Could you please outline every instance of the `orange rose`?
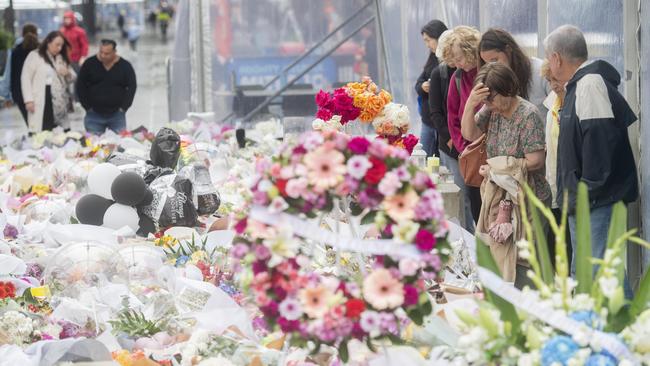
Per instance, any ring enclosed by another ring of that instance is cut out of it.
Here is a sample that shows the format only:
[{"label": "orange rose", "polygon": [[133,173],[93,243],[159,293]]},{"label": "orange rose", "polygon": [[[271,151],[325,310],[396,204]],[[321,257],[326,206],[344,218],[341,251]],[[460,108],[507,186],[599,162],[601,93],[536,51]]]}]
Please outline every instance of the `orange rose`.
[{"label": "orange rose", "polygon": [[386,90],[382,89],[379,93],[378,96],[384,100],[385,104],[392,102],[392,95],[388,92]]},{"label": "orange rose", "polygon": [[377,96],[373,96],[373,97],[369,99],[368,104],[367,104],[365,109],[374,116],[373,117],[373,118],[379,114],[383,109],[386,103],[384,101],[381,97]]},{"label": "orange rose", "polygon": [[366,94],[367,93],[360,93],[354,96],[354,98],[353,105],[358,108],[363,109],[364,109],[368,102],[368,98]]},{"label": "orange rose", "polygon": [[366,123],[370,122],[374,119],[374,115],[370,113],[366,110],[365,109],[361,111],[359,118],[361,121]]},{"label": "orange rose", "polygon": [[355,82],[351,82],[346,85],[346,90],[348,94],[352,97],[364,92],[366,88],[366,85],[362,83]]}]

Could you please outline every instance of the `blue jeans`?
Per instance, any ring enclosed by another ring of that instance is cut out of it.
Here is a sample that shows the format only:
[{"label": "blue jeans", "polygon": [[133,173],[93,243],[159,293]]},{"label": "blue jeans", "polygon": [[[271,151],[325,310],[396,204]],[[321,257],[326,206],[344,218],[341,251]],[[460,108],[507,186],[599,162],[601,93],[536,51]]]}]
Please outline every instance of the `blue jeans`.
[{"label": "blue jeans", "polygon": [[[602,259],[604,256],[607,246],[608,234],[612,213],[613,205],[609,205],[590,210],[590,216],[592,257]],[[572,252],[571,265],[571,275],[575,278],[577,246],[576,229],[576,216],[571,214],[568,218],[571,237]],[[624,281],[624,286],[625,298],[630,299],[634,296],[626,274]],[[599,266],[594,265],[593,270],[593,276],[595,277]]]},{"label": "blue jeans", "polygon": [[437,130],[434,128],[422,123],[421,127],[421,131],[420,142],[422,145],[424,150],[427,154],[428,157],[434,156],[437,151],[437,139],[438,137]]},{"label": "blue jeans", "polygon": [[454,182],[460,189],[461,206],[463,210],[464,221],[461,223],[464,228],[471,233],[474,233],[475,227],[471,209],[471,203],[468,195],[468,191],[463,178],[460,172],[458,161],[440,150],[440,156],[441,164],[449,169],[453,176]]},{"label": "blue jeans", "polygon": [[113,132],[118,133],[126,129],[126,121],[125,112],[119,111],[115,112],[112,114],[107,115],[99,114],[91,109],[87,111],[84,121],[86,131],[93,134],[101,135],[108,129],[112,130]]}]

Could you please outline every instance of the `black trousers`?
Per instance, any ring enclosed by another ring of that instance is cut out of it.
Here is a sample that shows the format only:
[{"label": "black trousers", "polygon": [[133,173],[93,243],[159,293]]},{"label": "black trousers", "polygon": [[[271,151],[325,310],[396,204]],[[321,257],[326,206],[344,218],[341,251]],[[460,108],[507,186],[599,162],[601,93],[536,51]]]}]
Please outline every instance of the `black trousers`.
[{"label": "black trousers", "polygon": [[43,112],[42,130],[44,131],[49,130],[53,130],[56,126],[54,118],[52,99],[51,86],[46,86],[45,101],[44,114]]},{"label": "black trousers", "polygon": [[28,126],[28,114],[24,101],[20,100],[20,101],[15,100],[16,105],[18,108],[27,126]]},{"label": "black trousers", "polygon": [[482,203],[480,191],[480,187],[471,187],[467,187],[470,200],[471,212],[474,220],[476,224],[478,221],[481,209]]}]

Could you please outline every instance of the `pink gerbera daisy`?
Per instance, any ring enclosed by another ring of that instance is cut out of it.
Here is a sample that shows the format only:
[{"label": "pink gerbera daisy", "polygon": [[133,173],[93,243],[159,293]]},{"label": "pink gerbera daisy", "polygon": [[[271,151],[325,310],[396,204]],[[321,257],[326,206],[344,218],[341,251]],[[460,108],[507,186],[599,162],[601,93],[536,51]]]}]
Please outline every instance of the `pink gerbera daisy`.
[{"label": "pink gerbera daisy", "polygon": [[322,192],[342,181],[346,170],[344,163],[345,159],[344,155],[338,151],[325,148],[326,147],[319,147],[305,156],[304,163],[308,171],[308,177],[309,181],[317,191]]},{"label": "pink gerbera daisy", "polygon": [[397,280],[387,269],[381,268],[374,271],[364,279],[363,286],[363,295],[365,300],[373,306],[376,310],[392,309],[402,305],[404,301],[404,292],[402,283]]}]

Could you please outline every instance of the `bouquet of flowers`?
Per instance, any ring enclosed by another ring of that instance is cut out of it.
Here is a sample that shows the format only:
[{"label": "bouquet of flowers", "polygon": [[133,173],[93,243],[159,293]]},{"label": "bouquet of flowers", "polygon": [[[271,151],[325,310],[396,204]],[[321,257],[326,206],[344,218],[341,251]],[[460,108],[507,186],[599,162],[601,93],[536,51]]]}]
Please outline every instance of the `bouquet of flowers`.
[{"label": "bouquet of flowers", "polygon": [[[521,297],[537,309],[532,309],[525,304],[516,304],[523,307],[518,312],[513,305],[486,289],[487,302],[479,303],[476,312],[460,310],[456,312],[462,323],[458,346],[449,358],[472,364],[527,365],[551,366],[556,365],[623,365],[650,364],[650,343],[648,337],[650,313],[647,309],[650,298],[650,274],[646,273],[640,284],[640,290],[634,299],[625,300],[623,290],[625,244],[629,241],[648,247],[648,243],[634,236],[635,230],[628,231],[625,205],[621,204],[614,205],[607,249],[603,259],[589,259],[591,243],[588,234],[589,212],[586,186],[582,182],[578,189],[577,219],[578,245],[576,276],[578,282],[569,277],[568,262],[565,246],[566,213],[560,225],[556,222],[550,212],[527,187],[527,199],[533,204],[530,213],[533,225],[524,217],[528,239],[518,243],[520,257],[527,259],[531,267],[528,275],[535,285],[535,289],[525,288]],[[540,211],[556,234],[556,274],[554,275],[539,218]],[[476,245],[479,265],[498,274],[497,268],[487,246],[480,242]],[[599,265],[593,281],[594,265]]]},{"label": "bouquet of flowers", "polygon": [[346,86],[336,89],[331,93],[321,90],[316,96],[316,102],[318,109],[316,119],[313,123],[314,128],[320,130],[340,130],[345,124],[358,118],[363,122],[371,122],[383,109],[385,105],[391,102],[392,96],[387,91],[379,89],[375,83],[374,84],[370,78],[366,77],[360,82],[348,83]]},{"label": "bouquet of flowers", "polygon": [[243,271],[237,271],[245,290],[249,291],[264,314],[268,327],[297,335],[289,340],[294,344],[304,345],[308,341],[338,347],[341,358],[347,359],[347,342],[351,339],[397,338],[404,322],[409,318],[418,323],[433,310],[426,292],[424,280],[436,278],[449,253],[442,199],[428,175],[409,163],[407,151],[389,146],[383,139],[369,140],[363,137],[352,137],[334,132],[324,133],[311,132],[302,136],[297,146],[286,145],[271,161],[260,161],[256,169],[260,176],[253,186],[253,205],[265,207],[272,213],[288,213],[311,219],[329,211],[350,197],[354,202],[345,211],[367,224],[382,238],[397,242],[399,247],[413,250],[416,256],[402,258],[383,255],[376,258],[365,278],[349,279],[320,276],[308,270],[310,250],[302,248],[302,242],[288,226],[269,226],[242,216],[234,226],[237,233],[231,255],[244,265]]},{"label": "bouquet of flowers", "polygon": [[388,103],[381,112],[372,122],[374,128],[379,137],[384,138],[392,145],[404,148],[411,154],[419,139],[412,134],[407,134],[410,127],[410,117],[408,108],[404,105],[395,103]]}]

